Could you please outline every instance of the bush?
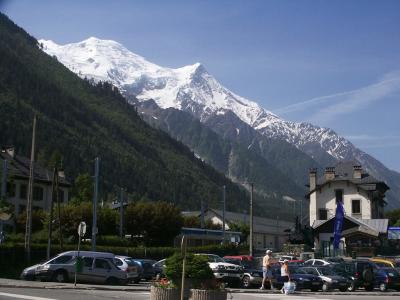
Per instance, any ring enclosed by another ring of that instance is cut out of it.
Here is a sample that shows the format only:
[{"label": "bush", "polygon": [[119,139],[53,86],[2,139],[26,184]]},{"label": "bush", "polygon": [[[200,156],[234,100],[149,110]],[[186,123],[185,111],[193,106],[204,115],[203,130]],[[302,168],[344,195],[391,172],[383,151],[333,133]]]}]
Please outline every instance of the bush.
[{"label": "bush", "polygon": [[[185,272],[185,278],[190,279],[191,285],[194,288],[209,288],[213,287],[213,283],[215,278],[213,272],[209,266],[207,259],[207,257],[188,253],[186,257]],[[170,257],[166,260],[166,264],[165,273],[168,279],[172,281],[176,286],[180,286],[181,284],[182,273],[183,257],[181,253],[176,253]]]}]

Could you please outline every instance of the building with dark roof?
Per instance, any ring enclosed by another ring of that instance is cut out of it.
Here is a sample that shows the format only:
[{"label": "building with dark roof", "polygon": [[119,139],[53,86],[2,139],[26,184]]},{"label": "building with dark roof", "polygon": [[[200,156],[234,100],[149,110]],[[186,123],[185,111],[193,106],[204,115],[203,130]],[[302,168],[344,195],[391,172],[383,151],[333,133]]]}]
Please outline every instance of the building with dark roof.
[{"label": "building with dark roof", "polygon": [[[287,243],[289,236],[288,232],[294,227],[294,222],[285,221],[278,218],[274,219],[255,216],[253,218],[253,246],[255,251],[261,251],[265,252],[266,249],[282,250],[283,244]],[[250,224],[250,216],[247,214],[225,211],[225,230],[229,231],[231,223],[239,224],[243,223],[246,224]],[[213,224],[222,226],[223,222],[223,211],[209,208],[204,213],[204,220],[210,220]],[[183,216],[193,216],[201,218],[201,211],[187,211],[182,213]],[[222,235],[216,236],[213,236],[215,243],[220,243],[222,240]],[[200,245],[204,242],[200,238],[197,245]]]},{"label": "building with dark roof", "polygon": [[385,193],[389,188],[386,183],[375,178],[366,172],[358,162],[352,161],[348,162],[341,162],[334,167],[327,167],[323,175],[318,177],[316,169],[311,169],[309,175],[309,192],[306,196],[310,199],[310,226],[314,229],[315,237],[315,247],[321,250],[326,255],[331,254],[333,238],[333,232],[337,203],[341,202],[344,208],[345,218],[342,233],[342,239],[341,248],[349,250],[351,246],[353,249],[362,247],[369,248],[363,254],[371,253],[379,243],[380,238],[387,235],[388,220],[384,219]]},{"label": "building with dark roof", "polygon": [[[0,159],[3,183],[2,184],[2,192],[5,196],[6,201],[14,206],[14,216],[17,216],[26,209],[30,168],[30,159],[16,154],[13,148],[11,147],[0,150]],[[45,168],[36,162],[34,165],[34,177],[33,196],[32,209],[40,209],[49,210],[52,197],[52,190],[53,172]],[[71,185],[69,181],[65,177],[64,172],[58,172],[58,194],[60,202],[67,202],[69,199],[69,192]],[[4,170],[4,165],[7,168]]]}]

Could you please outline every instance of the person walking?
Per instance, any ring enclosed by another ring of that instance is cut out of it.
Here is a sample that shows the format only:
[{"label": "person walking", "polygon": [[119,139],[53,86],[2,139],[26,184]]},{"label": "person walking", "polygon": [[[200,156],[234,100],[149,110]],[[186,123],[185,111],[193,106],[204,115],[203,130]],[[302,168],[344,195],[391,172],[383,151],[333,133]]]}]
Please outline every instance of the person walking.
[{"label": "person walking", "polygon": [[[290,280],[290,273],[288,264],[288,260],[286,259],[285,259],[281,267],[281,276],[284,283],[289,282]],[[285,293],[285,284],[284,284],[281,290],[282,293]]]},{"label": "person walking", "polygon": [[266,254],[263,259],[263,276],[262,287],[261,285],[260,289],[265,289],[266,280],[270,282],[271,291],[274,288],[272,280],[272,251],[267,249]]}]

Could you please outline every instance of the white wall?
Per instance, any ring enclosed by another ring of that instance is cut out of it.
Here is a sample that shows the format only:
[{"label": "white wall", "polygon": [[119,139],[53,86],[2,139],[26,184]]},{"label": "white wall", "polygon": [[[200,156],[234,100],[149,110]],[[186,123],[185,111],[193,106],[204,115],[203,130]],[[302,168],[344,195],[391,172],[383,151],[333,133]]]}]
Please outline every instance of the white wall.
[{"label": "white wall", "polygon": [[[361,189],[357,192],[357,188],[354,184],[343,181],[333,182],[324,185],[321,189],[316,191],[310,195],[310,225],[312,225],[314,221],[318,219],[318,214],[319,210],[324,208],[328,210],[328,219],[335,215],[336,206],[335,189],[343,189],[343,199],[345,214],[358,218],[365,219],[371,219],[371,202],[368,197],[367,192]],[[352,200],[360,200],[361,206],[361,215],[352,215]]]}]

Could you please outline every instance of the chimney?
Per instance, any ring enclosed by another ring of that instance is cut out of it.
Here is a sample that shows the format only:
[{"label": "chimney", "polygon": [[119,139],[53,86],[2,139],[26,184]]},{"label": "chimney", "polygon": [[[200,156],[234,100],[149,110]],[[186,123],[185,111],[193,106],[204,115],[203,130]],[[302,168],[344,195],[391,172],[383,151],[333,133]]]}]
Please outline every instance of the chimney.
[{"label": "chimney", "polygon": [[361,165],[354,165],[353,168],[353,178],[356,179],[361,179],[362,175],[362,169]]},{"label": "chimney", "polygon": [[325,179],[326,181],[333,180],[335,177],[335,167],[326,167],[325,170]]},{"label": "chimney", "polygon": [[5,150],[5,152],[13,158],[15,157],[15,148],[13,147],[7,147]]},{"label": "chimney", "polygon": [[310,169],[309,170],[309,185],[310,191],[314,190],[316,188],[317,178],[317,170],[316,168],[312,168]]}]

